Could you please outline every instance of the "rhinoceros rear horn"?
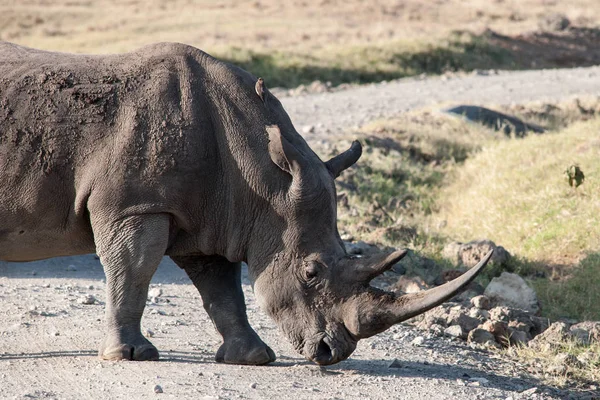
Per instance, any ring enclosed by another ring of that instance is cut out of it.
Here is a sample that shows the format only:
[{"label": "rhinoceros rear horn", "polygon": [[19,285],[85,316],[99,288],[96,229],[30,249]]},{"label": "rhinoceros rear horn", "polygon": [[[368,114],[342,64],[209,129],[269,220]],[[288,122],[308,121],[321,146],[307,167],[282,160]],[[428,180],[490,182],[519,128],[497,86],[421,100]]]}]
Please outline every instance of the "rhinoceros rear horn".
[{"label": "rhinoceros rear horn", "polygon": [[351,260],[355,261],[344,271],[351,275],[348,277],[352,280],[364,283],[368,283],[374,278],[393,267],[398,262],[407,254],[407,249],[395,251],[389,254],[383,254]]},{"label": "rhinoceros rear horn", "polygon": [[349,322],[349,326],[357,337],[364,338],[372,336],[389,328],[393,325],[423,313],[451,298],[462,291],[479,273],[486,266],[494,251],[490,251],[478,264],[459,277],[440,286],[424,291],[402,295],[383,291],[371,288],[358,298],[355,307],[357,314],[355,319]]},{"label": "rhinoceros rear horn", "polygon": [[344,152],[332,158],[325,163],[328,169],[334,178],[337,178],[344,170],[348,168],[352,165],[357,162],[360,157],[362,153],[362,147],[359,141],[353,141],[353,142],[350,148]]}]

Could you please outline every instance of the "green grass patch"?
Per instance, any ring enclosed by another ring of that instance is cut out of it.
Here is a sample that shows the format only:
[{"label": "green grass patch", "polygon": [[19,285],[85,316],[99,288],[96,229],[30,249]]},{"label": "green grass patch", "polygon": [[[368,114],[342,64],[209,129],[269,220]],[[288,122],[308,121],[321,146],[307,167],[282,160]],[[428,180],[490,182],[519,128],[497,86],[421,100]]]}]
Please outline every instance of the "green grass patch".
[{"label": "green grass patch", "polygon": [[[559,130],[520,139],[507,138],[502,134],[448,115],[424,111],[408,113],[396,119],[374,123],[362,130],[364,154],[356,166],[348,170],[337,180],[339,200],[338,214],[340,231],[355,238],[384,246],[408,247],[433,260],[443,268],[453,267],[440,256],[444,245],[451,241],[468,241],[487,238],[506,248],[513,256],[508,265],[490,265],[478,280],[483,285],[504,271],[513,272],[529,279],[537,291],[544,316],[551,318],[600,319],[600,273],[600,226],[597,222],[600,194],[600,166],[597,162],[600,155],[600,120],[570,104],[554,107],[549,120]],[[569,186],[564,171],[573,163],[578,163],[586,175],[586,180],[577,190]],[[339,153],[350,141],[318,151],[326,158]],[[597,104],[589,103],[585,109],[597,108]],[[566,122],[580,120],[565,128]],[[537,120],[544,120],[541,112]]]},{"label": "green grass patch", "polygon": [[[553,386],[564,387],[570,387],[579,389],[582,398],[592,398],[596,388],[586,396],[585,390],[590,390],[590,384],[595,385],[600,381],[600,343],[593,343],[589,345],[583,345],[575,340],[570,339],[553,343],[548,346],[527,347],[513,346],[506,350],[504,354],[514,359],[529,373],[540,378],[545,383]],[[564,355],[569,355],[572,361],[566,362],[557,359],[565,359]]]},{"label": "green grass patch", "polygon": [[572,270],[570,276],[558,281],[553,281],[545,279],[536,279],[531,282],[535,289],[542,305],[543,314],[553,320],[564,318],[574,318],[578,320],[600,320],[600,271],[600,253],[596,252],[589,255],[583,260],[578,267]]},{"label": "green grass patch", "polygon": [[434,42],[397,42],[371,45],[327,47],[309,52],[271,51],[267,52],[235,47],[215,53],[218,58],[234,63],[258,76],[263,76],[270,87],[278,87],[291,88],[317,80],[328,81],[335,85],[346,83],[366,83],[394,79],[422,74],[438,74],[448,71],[469,71],[474,69],[507,68],[517,67],[515,62],[508,51],[492,45],[485,35],[477,35],[465,32],[455,32],[447,39]]},{"label": "green grass patch", "polygon": [[[363,129],[364,143],[363,155],[356,167],[348,170],[337,180],[338,192],[346,199],[340,203],[338,215],[342,230],[357,238],[380,244],[399,247],[406,245],[436,257],[446,240],[438,236],[426,226],[426,218],[436,211],[436,200],[441,186],[447,174],[488,141],[505,140],[501,135],[480,126],[440,113],[419,112],[406,114],[396,119],[374,123]],[[350,141],[333,148],[321,149],[321,153],[327,158],[340,152]]]},{"label": "green grass patch", "polygon": [[[549,133],[537,136],[533,135],[521,140],[508,140],[487,147],[466,162],[464,166],[455,170],[450,184],[438,194],[441,211],[435,218],[444,227],[440,232],[446,235],[464,241],[485,237],[502,245],[514,254],[530,259],[558,264],[568,262],[572,264],[584,252],[600,249],[600,226],[597,222],[600,193],[600,165],[597,161],[600,154],[600,140],[597,134],[600,129],[600,118],[578,123],[557,133]],[[585,183],[576,190],[569,186],[564,172],[571,164],[579,164],[586,176]]]}]

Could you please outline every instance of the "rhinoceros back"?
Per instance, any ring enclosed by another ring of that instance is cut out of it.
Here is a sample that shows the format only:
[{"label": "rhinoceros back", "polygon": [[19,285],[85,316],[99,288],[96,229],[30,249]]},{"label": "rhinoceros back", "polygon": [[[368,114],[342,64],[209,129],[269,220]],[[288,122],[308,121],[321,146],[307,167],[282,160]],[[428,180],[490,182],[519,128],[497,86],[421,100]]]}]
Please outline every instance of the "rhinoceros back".
[{"label": "rhinoceros back", "polygon": [[209,124],[208,117],[202,117],[202,106],[191,101],[191,85],[197,72],[189,69],[187,46],[172,44],[154,45],[129,54],[101,56],[78,55],[44,52],[0,42],[0,259],[20,261],[94,251],[93,236],[86,207],[89,196],[94,192],[106,198],[108,213],[135,207],[148,211],[174,208],[153,185],[167,180],[174,191],[183,190],[185,177],[192,169],[190,160],[201,156],[209,163],[214,155],[210,138],[199,138],[203,146],[196,146],[187,131],[203,124]]}]

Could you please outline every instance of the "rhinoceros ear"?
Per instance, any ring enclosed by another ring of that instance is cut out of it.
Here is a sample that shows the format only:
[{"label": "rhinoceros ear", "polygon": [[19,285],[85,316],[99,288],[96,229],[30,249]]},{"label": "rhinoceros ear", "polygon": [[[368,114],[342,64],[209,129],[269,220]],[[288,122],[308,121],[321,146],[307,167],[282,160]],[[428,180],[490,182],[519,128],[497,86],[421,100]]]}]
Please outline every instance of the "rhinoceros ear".
[{"label": "rhinoceros ear", "polygon": [[362,153],[362,147],[359,141],[353,141],[353,142],[350,148],[344,152],[334,157],[325,163],[326,166],[335,180],[343,171],[355,163],[360,157]]},{"label": "rhinoceros ear", "polygon": [[278,126],[276,125],[271,125],[266,128],[269,138],[269,151],[271,159],[279,168],[293,176],[296,176],[300,170],[300,160],[302,159],[302,155],[298,151],[288,140],[283,137]]}]

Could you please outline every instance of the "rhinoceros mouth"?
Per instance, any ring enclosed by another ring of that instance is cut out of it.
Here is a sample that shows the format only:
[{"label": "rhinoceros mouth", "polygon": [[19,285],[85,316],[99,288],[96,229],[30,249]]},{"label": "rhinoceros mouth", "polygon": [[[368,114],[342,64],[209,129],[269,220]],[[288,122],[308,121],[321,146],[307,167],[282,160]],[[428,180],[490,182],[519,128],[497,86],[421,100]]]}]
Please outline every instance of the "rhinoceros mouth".
[{"label": "rhinoceros mouth", "polygon": [[[329,365],[337,363],[344,360],[349,357],[356,347],[357,342],[346,328],[342,327],[341,332],[336,332],[336,335],[332,335],[326,332],[322,332],[315,336],[305,344],[303,353],[309,360],[321,365]],[[343,336],[338,338],[339,335]]]}]

